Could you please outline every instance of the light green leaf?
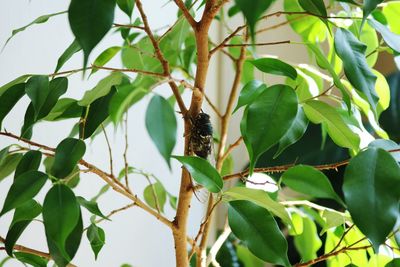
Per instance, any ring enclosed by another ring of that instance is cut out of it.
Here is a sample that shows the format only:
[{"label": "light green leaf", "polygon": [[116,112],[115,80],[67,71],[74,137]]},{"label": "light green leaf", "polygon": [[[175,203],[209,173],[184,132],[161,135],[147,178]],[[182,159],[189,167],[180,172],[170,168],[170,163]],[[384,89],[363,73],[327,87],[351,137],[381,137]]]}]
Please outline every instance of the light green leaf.
[{"label": "light green leaf", "polygon": [[265,73],[268,73],[277,75],[286,76],[294,80],[295,80],[297,76],[297,72],[295,68],[294,68],[290,65],[278,59],[272,58],[260,58],[258,59],[249,61],[256,67],[256,68]]},{"label": "light green leaf", "polygon": [[69,7],[68,12],[69,22],[73,33],[84,52],[84,67],[86,67],[88,60],[88,58],[92,50],[103,38],[111,28],[114,20],[114,11],[116,3],[115,0],[72,0]]},{"label": "light green leaf", "polygon": [[36,171],[30,171],[22,174],[15,179],[8,192],[1,212],[0,211],[0,216],[4,215],[7,212],[15,208],[18,208],[38,194],[41,189],[47,180],[48,176],[42,172]]},{"label": "light green leaf", "polygon": [[221,191],[223,187],[223,182],[222,178],[216,169],[206,160],[202,158],[193,156],[171,156],[181,162],[191,175],[194,180],[198,183],[202,185],[208,190],[213,193],[217,193]]},{"label": "light green leaf", "polygon": [[334,108],[323,102],[312,100],[306,102],[303,106],[306,115],[311,122],[318,124],[323,123],[326,127],[329,135],[336,144],[340,146],[350,148],[355,150],[359,150],[360,138],[355,133],[351,131],[349,127],[344,121],[339,114]]},{"label": "light green leaf", "polygon": [[[121,47],[117,46],[112,46],[114,47],[110,47],[103,51],[95,60],[93,64],[95,66],[103,67],[101,66],[103,66],[113,58],[121,49]],[[91,73],[91,75],[98,71],[98,68],[94,67],[93,66]]]},{"label": "light green leaf", "polygon": [[34,267],[46,267],[48,263],[48,259],[32,254],[23,252],[15,252],[14,255],[17,260],[23,263],[29,264],[30,265]]},{"label": "light green leaf", "polygon": [[320,235],[324,234],[327,230],[336,227],[340,226],[345,224],[346,221],[350,221],[350,216],[346,213],[342,213],[335,210],[327,209],[325,209],[322,213],[322,218],[324,219],[325,223],[322,230],[321,231]]},{"label": "light green leaf", "polygon": [[387,2],[383,8],[382,11],[385,16],[390,29],[393,33],[400,34],[400,24],[398,23],[398,19],[400,15],[400,2],[396,1],[391,1],[393,2]]},{"label": "light green leaf", "polygon": [[250,201],[257,205],[266,209],[283,220],[283,221],[289,225],[291,225],[291,219],[288,213],[283,205],[271,199],[267,192],[262,190],[246,188],[247,187],[234,187],[222,193],[226,201],[230,201],[243,200]]},{"label": "light green leaf", "polygon": [[301,234],[294,236],[294,242],[295,246],[301,257],[301,261],[308,261],[317,258],[317,251],[322,247],[322,242],[318,235],[316,226],[313,220],[306,216],[302,217],[303,221],[303,230]]},{"label": "light green leaf", "polygon": [[291,266],[287,256],[287,243],[276,222],[269,212],[265,209],[249,201],[234,201],[229,203],[228,216],[228,221],[233,233],[243,242],[254,255],[265,261],[287,267]]},{"label": "light green leaf", "polygon": [[1,130],[3,120],[20,99],[24,96],[25,92],[25,85],[24,83],[20,83],[12,86],[7,89],[4,93],[0,95],[0,103],[2,103],[0,106],[0,128]]},{"label": "light green leaf", "polygon": [[51,174],[56,177],[60,179],[67,177],[73,170],[78,162],[83,156],[85,154],[86,148],[85,144],[82,140],[71,138],[65,138],[57,147],[55,153],[54,162],[51,169]]},{"label": "light green leaf", "polygon": [[296,116],[298,106],[296,93],[291,87],[284,85],[275,85],[268,88],[255,99],[252,103],[248,105],[243,116],[241,126],[241,133],[244,139],[250,158],[250,171],[251,173],[259,156],[278,142],[285,134],[289,129]]},{"label": "light green leaf", "polygon": [[78,52],[82,49],[79,44],[75,39],[67,48],[59,58],[57,62],[57,65],[54,72],[57,73],[62,67],[74,54]]},{"label": "light green leaf", "polygon": [[177,127],[177,123],[174,110],[173,109],[166,99],[158,95],[154,95],[149,104],[146,111],[146,119],[145,117],[146,128],[148,133],[156,147],[167,163],[170,168],[170,158],[174,147],[176,143]]},{"label": "light green leaf", "polygon": [[373,27],[380,33],[382,37],[388,45],[390,47],[397,52],[399,52],[400,54],[400,35],[398,34],[396,34],[390,31],[389,28],[375,20],[371,19],[372,20],[368,20],[369,24]]},{"label": "light green leaf", "polygon": [[332,199],[336,200],[339,204],[344,205],[343,201],[341,199],[334,190],[328,178],[320,171],[310,166],[304,165],[298,165],[291,168],[284,173],[281,178],[283,183],[292,189],[296,191],[313,197],[320,198],[325,198]]},{"label": "light green leaf", "polygon": [[161,212],[164,212],[164,207],[166,202],[167,194],[164,187],[163,186],[160,182],[156,182],[156,183],[149,185],[145,188],[143,193],[144,199],[148,205],[154,209],[158,209],[159,208]]},{"label": "light green leaf", "polygon": [[389,153],[382,149],[378,148],[370,148],[365,151],[361,152],[350,161],[345,171],[343,189],[346,204],[354,222],[357,226],[368,238],[371,242],[376,252],[378,248],[384,242],[388,234],[392,231],[399,216],[400,180],[400,167],[393,157]]},{"label": "light green leaf", "polygon": [[105,243],[105,233],[103,229],[99,227],[94,224],[91,224],[88,229],[87,232],[87,237],[90,243],[92,250],[93,251],[95,255],[95,259],[97,259],[98,254],[104,245]]},{"label": "light green leaf", "polygon": [[242,89],[239,96],[237,104],[233,112],[234,113],[240,108],[251,103],[260,94],[267,88],[265,84],[262,84],[262,82],[257,80],[253,80],[249,82],[242,88]]}]

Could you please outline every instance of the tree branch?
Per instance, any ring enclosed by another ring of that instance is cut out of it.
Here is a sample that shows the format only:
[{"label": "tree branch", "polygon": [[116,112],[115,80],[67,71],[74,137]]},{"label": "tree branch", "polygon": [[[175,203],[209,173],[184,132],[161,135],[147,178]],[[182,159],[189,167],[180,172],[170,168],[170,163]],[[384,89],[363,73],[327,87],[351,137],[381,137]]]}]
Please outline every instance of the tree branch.
[{"label": "tree branch", "polygon": [[182,12],[182,13],[186,19],[193,29],[196,29],[197,25],[197,23],[192,16],[189,11],[186,7],[182,0],[174,0],[175,3],[179,8]]}]

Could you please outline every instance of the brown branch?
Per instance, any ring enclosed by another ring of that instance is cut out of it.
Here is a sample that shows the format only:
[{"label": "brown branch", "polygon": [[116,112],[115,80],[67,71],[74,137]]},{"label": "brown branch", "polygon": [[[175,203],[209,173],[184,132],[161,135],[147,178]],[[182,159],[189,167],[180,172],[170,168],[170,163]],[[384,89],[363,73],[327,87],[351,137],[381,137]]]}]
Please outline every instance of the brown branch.
[{"label": "brown branch", "polygon": [[124,163],[124,168],[125,172],[124,176],[125,180],[125,185],[130,191],[129,183],[128,172],[129,166],[127,158],[128,148],[129,145],[128,140],[128,111],[126,111],[124,120],[125,128],[125,135],[124,133],[125,141],[125,147],[123,155]]},{"label": "brown branch", "polygon": [[105,137],[106,142],[108,149],[109,154],[109,158],[110,172],[111,176],[114,176],[113,167],[113,160],[111,144],[110,144],[108,136],[106,132],[103,124],[101,124],[101,127]]},{"label": "brown branch", "polygon": [[123,72],[129,72],[141,74],[151,76],[159,77],[164,78],[169,76],[163,73],[160,73],[148,71],[136,69],[120,68],[105,67],[103,66],[92,65],[93,70],[94,69],[98,69],[114,71]]},{"label": "brown branch", "polygon": [[242,26],[237,27],[235,31],[234,31],[229,35],[218,45],[211,50],[210,51],[210,57],[217,51],[222,48],[225,47],[226,43],[234,37],[237,33],[246,28],[246,25],[242,25]]},{"label": "brown branch", "polygon": [[197,23],[192,16],[189,11],[186,7],[182,0],[174,0],[175,3],[179,8],[182,12],[182,13],[186,19],[193,29],[195,29],[197,27]]},{"label": "brown branch", "polygon": [[260,43],[250,44],[252,43],[235,44],[224,44],[223,47],[236,47],[259,46],[267,46],[272,45],[285,44],[289,44],[292,42],[289,40],[283,40],[285,41],[268,42]]},{"label": "brown branch", "polygon": [[240,144],[243,140],[243,138],[241,135],[236,141],[229,146],[221,158],[222,161],[225,161],[226,159],[230,154],[233,150],[235,148],[240,145]]},{"label": "brown branch", "polygon": [[113,25],[116,27],[126,28],[130,28],[144,30],[144,27],[142,26],[138,26],[126,24],[122,24],[114,23]]},{"label": "brown branch", "polygon": [[206,101],[218,117],[221,118],[223,117],[219,110],[218,109],[212,102],[206,94],[204,94],[204,96]]}]

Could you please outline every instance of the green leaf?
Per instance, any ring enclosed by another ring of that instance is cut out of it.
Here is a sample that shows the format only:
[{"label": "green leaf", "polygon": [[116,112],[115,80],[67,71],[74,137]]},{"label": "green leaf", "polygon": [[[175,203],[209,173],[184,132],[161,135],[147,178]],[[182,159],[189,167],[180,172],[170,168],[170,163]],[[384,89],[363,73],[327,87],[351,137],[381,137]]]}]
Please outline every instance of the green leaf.
[{"label": "green leaf", "polygon": [[86,67],[88,60],[88,58],[92,50],[103,38],[111,28],[114,20],[114,12],[116,1],[114,0],[71,0],[71,2],[68,11],[69,22],[73,33],[84,52],[84,67]]},{"label": "green leaf", "polygon": [[24,123],[21,129],[21,133],[20,135],[22,138],[29,139],[32,137],[33,131],[33,126],[35,123],[36,122],[35,117],[35,112],[34,107],[32,102],[28,105],[24,118]]},{"label": "green leaf", "polygon": [[323,0],[299,0],[299,3],[302,8],[308,12],[317,16],[318,16],[321,21],[329,28],[328,22],[326,16],[327,18],[327,13],[325,5]]},{"label": "green leaf", "polygon": [[400,180],[400,168],[398,164],[390,154],[384,150],[379,148],[370,148],[365,151],[361,152],[350,161],[345,171],[343,189],[346,204],[354,222],[361,231],[371,242],[376,252],[378,250],[379,245],[383,244],[388,234],[392,231],[399,216]]},{"label": "green leaf", "polygon": [[306,216],[302,217],[303,223],[303,229],[302,234],[294,236],[294,242],[295,246],[301,257],[301,261],[308,261],[317,258],[317,251],[322,247],[322,242],[319,237],[316,226],[313,220]]},{"label": "green leaf", "polygon": [[14,255],[17,260],[23,263],[29,264],[30,265],[34,267],[46,267],[48,263],[48,259],[32,254],[23,252],[15,252]]},{"label": "green leaf", "polygon": [[304,112],[300,105],[297,112],[296,117],[290,127],[284,135],[279,141],[279,146],[277,152],[275,153],[274,158],[277,158],[286,148],[295,143],[302,137],[307,129],[308,125],[308,120],[304,113]]},{"label": "green leaf", "polygon": [[[400,146],[395,142],[391,140],[379,139],[377,139],[368,144],[368,148],[369,147],[381,148],[387,151],[392,150],[396,150],[400,149]],[[391,152],[391,154],[396,161],[399,162],[400,162],[400,152]]]},{"label": "green leaf", "polygon": [[0,216],[4,215],[7,212],[15,208],[19,207],[37,195],[47,180],[47,175],[41,172],[37,171],[30,171],[22,174],[15,179],[8,192],[1,212],[0,211]]},{"label": "green leaf", "polygon": [[67,138],[60,142],[56,149],[54,158],[54,162],[51,169],[51,174],[56,177],[60,179],[67,177],[73,170],[78,162],[83,156],[85,154],[86,148],[85,144],[82,140],[71,138]]},{"label": "green leaf", "polygon": [[62,95],[67,91],[68,85],[68,79],[64,77],[60,77],[54,79],[50,81],[49,86],[49,91],[43,104],[38,113],[37,112],[36,120],[42,119],[48,115],[56,104],[61,95]]},{"label": "green leaf", "polygon": [[79,125],[79,130],[80,138],[86,139],[93,135],[98,127],[106,120],[109,115],[109,108],[110,102],[112,98],[116,92],[116,88],[113,86],[110,92],[106,95],[97,99],[82,111],[81,121]]},{"label": "green leaf", "polygon": [[35,24],[41,24],[47,22],[49,18],[59,15],[64,14],[68,11],[63,11],[61,12],[53,13],[40,16],[34,20],[30,23],[20,28],[14,29],[12,32],[12,34],[7,40],[3,47],[4,50],[4,48],[8,43],[16,34],[25,30],[29,27]]},{"label": "green leaf", "polygon": [[395,258],[397,259],[394,259],[385,265],[385,267],[399,267],[400,265],[400,258]]},{"label": "green leaf", "polygon": [[7,154],[7,155],[0,163],[0,181],[1,181],[12,173],[15,169],[22,157],[22,154]]},{"label": "green leaf", "polygon": [[26,203],[16,209],[5,240],[5,248],[8,255],[12,256],[12,250],[18,239],[23,232],[33,219],[38,216],[41,212],[41,206],[34,200],[28,200]]},{"label": "green leaf", "polygon": [[158,95],[154,95],[149,104],[146,111],[146,115],[145,119],[146,127],[148,133],[156,147],[167,163],[170,168],[170,158],[174,147],[176,143],[177,127],[177,123],[174,110],[173,109],[166,99]]},{"label": "green leaf", "polygon": [[323,229],[321,231],[320,235],[324,234],[328,229],[340,226],[340,225],[344,225],[346,221],[351,221],[351,219],[349,215],[333,210],[329,209],[325,209],[322,213],[322,217],[325,221],[325,225],[323,225]]},{"label": "green leaf", "polygon": [[113,72],[108,76],[103,79],[92,89],[88,91],[86,91],[83,97],[78,103],[80,106],[84,106],[84,107],[88,106],[92,103],[99,98],[100,98],[107,95],[111,90],[113,86],[121,84],[122,80],[126,76],[120,72]]},{"label": "green leaf", "polygon": [[135,4],[135,0],[117,0],[117,4],[120,9],[130,18],[131,18],[133,10]]},{"label": "green leaf", "polygon": [[7,89],[4,93],[0,95],[0,103],[2,103],[2,105],[0,105],[0,130],[2,127],[2,123],[4,119],[7,115],[20,99],[24,96],[25,92],[25,85],[24,83],[20,83],[12,86]]},{"label": "green leaf", "polygon": [[344,121],[338,112],[334,108],[323,102],[315,100],[311,100],[306,102],[303,106],[306,115],[311,122],[318,124],[322,123],[327,129],[329,135],[336,144],[340,146],[357,150],[359,149],[360,139],[358,135],[351,131],[349,127]]},{"label": "green leaf", "polygon": [[9,149],[10,151],[11,146],[8,146],[4,148],[0,151],[0,167],[3,164],[6,158],[9,154]]},{"label": "green leaf", "polygon": [[88,229],[87,232],[87,237],[90,243],[92,250],[93,251],[95,255],[95,259],[97,259],[98,254],[104,245],[105,243],[105,233],[103,229],[99,227],[94,224],[91,224]]},{"label": "green leaf", "polygon": [[4,85],[0,87],[0,96],[11,87],[15,85],[20,83],[24,83],[28,78],[32,76],[33,75],[27,74],[25,75],[23,75],[15,79]]},{"label": "green leaf", "polygon": [[48,76],[42,75],[35,75],[37,76],[32,76],[27,82],[25,88],[26,93],[29,97],[31,99],[34,110],[34,118],[35,122],[38,116],[40,111],[44,105],[48,95],[50,91],[49,87],[49,83]]},{"label": "green leaf", "polygon": [[364,95],[374,111],[375,111],[378,100],[375,89],[376,76],[372,72],[368,65],[365,57],[366,45],[358,41],[351,32],[340,27],[336,32],[335,37],[335,49],[338,55],[343,60],[344,71],[351,84],[353,85],[355,89]]},{"label": "green leaf", "polygon": [[297,72],[295,68],[294,68],[290,65],[278,59],[272,58],[262,58],[250,61],[256,68],[265,73],[273,74],[278,75],[285,76],[295,80],[297,76]]},{"label": "green leaf", "polygon": [[19,162],[16,168],[14,176],[14,179],[18,179],[19,176],[26,172],[33,170],[38,170],[39,167],[41,162],[42,154],[40,151],[35,150],[31,150],[26,153],[23,156]]},{"label": "green leaf", "polygon": [[385,16],[388,26],[389,24],[390,29],[393,33],[400,34],[400,26],[398,22],[398,17],[400,14],[400,2],[396,1],[392,1],[394,2],[387,2],[383,8],[382,11]]},{"label": "green leaf", "polygon": [[78,101],[74,99],[70,98],[63,98],[58,100],[56,104],[50,112],[43,120],[49,121],[53,121],[66,119],[73,118],[77,118],[81,116],[83,109],[83,107],[78,105]]},{"label": "green leaf", "polygon": [[333,199],[342,205],[345,205],[341,199],[334,190],[328,178],[320,171],[310,166],[304,165],[298,165],[291,168],[284,173],[281,178],[283,183],[292,189],[296,191],[313,197],[320,198],[324,198]]},{"label": "green leaf", "polygon": [[288,245],[286,240],[273,217],[267,210],[248,201],[234,201],[229,203],[228,216],[229,224],[233,232],[249,249],[254,255],[265,261],[276,264],[288,267],[291,266],[287,256]]},{"label": "green leaf", "polygon": [[82,49],[76,39],[67,47],[67,48],[59,58],[57,62],[57,65],[54,72],[57,73],[62,67],[74,54],[78,52]]},{"label": "green leaf", "polygon": [[251,173],[259,156],[277,143],[285,134],[289,129],[296,116],[298,106],[296,93],[291,87],[284,85],[275,85],[268,88],[255,99],[252,103],[248,105],[242,118],[241,133],[244,139],[250,158],[250,171]]},{"label": "green leaf", "polygon": [[363,9],[363,18],[362,23],[363,25],[365,21],[371,12],[375,10],[378,4],[382,3],[385,0],[364,0]]},{"label": "green leaf", "polygon": [[289,225],[292,225],[291,219],[288,213],[283,205],[273,200],[268,194],[268,193],[262,190],[243,187],[234,187],[222,193],[226,201],[230,201],[243,200],[250,201],[257,205],[266,209],[283,220],[283,221]]},{"label": "green leaf", "polygon": [[399,52],[400,54],[400,35],[398,34],[396,34],[390,31],[389,28],[375,20],[371,19],[372,20],[368,20],[368,23],[379,32],[386,43],[390,47],[397,52]]},{"label": "green leaf", "polygon": [[253,81],[248,82],[242,89],[239,96],[237,104],[233,112],[234,113],[240,108],[251,103],[253,100],[257,98],[259,94],[260,94],[267,88],[265,84],[264,85],[261,81],[255,80],[251,80]]},{"label": "green leaf", "polygon": [[85,199],[82,197],[78,196],[77,199],[78,203],[85,208],[90,212],[93,214],[103,218],[107,220],[109,220],[100,210],[98,206],[97,202],[93,201],[89,201]]},{"label": "green leaf", "polygon": [[[93,64],[95,66],[103,66],[113,58],[121,49],[121,47],[117,46],[112,46],[114,47],[110,47],[102,52],[95,60]],[[91,75],[98,71],[98,68],[93,67],[91,73]]]},{"label": "green leaf", "polygon": [[202,185],[208,190],[213,193],[217,193],[221,191],[223,187],[223,182],[222,178],[216,169],[205,159],[193,156],[171,156],[181,162],[183,165],[189,172],[194,180],[198,183]]},{"label": "green leaf", "polygon": [[79,205],[72,190],[66,186],[61,184],[56,184],[47,192],[43,205],[43,221],[45,228],[46,235],[49,248],[55,246],[60,252],[62,256],[69,262],[70,257],[67,251],[66,242],[68,238],[74,230],[79,221],[80,215],[80,210]]},{"label": "green leaf", "polygon": [[357,20],[352,23],[348,29],[356,36],[357,36],[360,42],[365,44],[367,47],[365,53],[369,57],[366,57],[367,62],[370,67],[372,67],[376,64],[378,57],[379,53],[375,50],[379,48],[379,45],[380,47],[378,36],[376,30],[368,24],[365,24],[360,33],[360,30],[361,20]]},{"label": "green leaf", "polygon": [[[79,184],[80,180],[80,170],[77,164],[72,171],[68,176],[64,178],[65,183],[63,183],[71,188],[74,188]],[[47,174],[51,175],[51,171],[54,161],[54,157],[47,157],[43,162],[44,167],[45,165],[45,170]]]},{"label": "green leaf", "polygon": [[165,189],[161,183],[157,182],[155,183],[147,186],[144,190],[143,195],[144,199],[148,205],[154,209],[158,209],[157,206],[158,206],[161,212],[164,212],[164,208],[166,201],[167,194],[166,193]]},{"label": "green leaf", "polygon": [[253,40],[255,39],[255,29],[257,22],[262,15],[271,5],[274,1],[275,0],[252,0],[251,2],[244,0],[235,0],[235,5],[239,8],[246,20],[247,25],[249,26],[250,34],[251,35]]}]

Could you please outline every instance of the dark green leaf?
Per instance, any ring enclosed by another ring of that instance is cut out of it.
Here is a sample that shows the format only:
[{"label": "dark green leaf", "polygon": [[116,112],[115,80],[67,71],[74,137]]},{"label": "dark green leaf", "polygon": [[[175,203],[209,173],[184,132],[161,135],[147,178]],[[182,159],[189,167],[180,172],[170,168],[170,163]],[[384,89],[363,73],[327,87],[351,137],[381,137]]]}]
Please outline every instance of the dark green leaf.
[{"label": "dark green leaf", "polygon": [[25,92],[25,85],[24,83],[20,83],[14,85],[7,89],[4,93],[0,95],[0,103],[2,103],[0,106],[0,128],[1,130],[3,120],[6,116],[21,98],[24,96]]},{"label": "dark green leaf", "polygon": [[35,150],[31,150],[24,154],[24,155],[19,162],[16,168],[14,176],[14,179],[17,179],[19,175],[32,170],[38,170],[41,161],[42,155],[40,151]]},{"label": "dark green leaf", "polygon": [[49,86],[49,91],[46,97],[42,107],[40,109],[37,113],[36,120],[42,119],[43,118],[47,116],[56,104],[61,95],[62,95],[67,91],[68,85],[68,79],[64,77],[59,77],[50,81]]},{"label": "dark green leaf", "polygon": [[298,165],[287,170],[282,176],[282,182],[286,185],[292,189],[296,191],[313,197],[320,198],[325,198],[337,200],[336,201],[341,204],[344,205],[344,204],[340,197],[336,193],[327,177],[323,173],[316,169],[310,166],[302,165]]},{"label": "dark green leaf", "polygon": [[70,260],[70,256],[67,251],[66,242],[68,238],[74,230],[79,221],[80,215],[80,210],[79,205],[72,190],[66,186],[61,184],[56,184],[47,192],[43,205],[43,219],[48,245],[50,249],[50,253],[52,253],[51,247],[55,247],[60,253],[62,257],[68,261]]},{"label": "dark green leaf", "polygon": [[327,18],[327,13],[325,5],[323,0],[299,0],[299,3],[303,9],[310,13],[315,15],[319,17],[324,23],[329,28],[326,16]]},{"label": "dark green leaf", "polygon": [[2,166],[3,165],[6,158],[9,154],[9,149],[10,151],[11,146],[8,146],[4,148],[0,151],[0,166]]},{"label": "dark green leaf", "polygon": [[[399,150],[400,148],[400,146],[395,142],[391,140],[379,139],[377,139],[368,144],[368,147],[372,147],[385,149],[386,151],[395,150]],[[391,152],[391,154],[397,162],[400,162],[400,152]]]},{"label": "dark green leaf", "polygon": [[21,128],[21,137],[26,139],[30,139],[32,137],[33,131],[33,126],[35,123],[36,122],[35,117],[35,112],[34,107],[32,102],[28,105],[24,118],[24,123],[22,127]]},{"label": "dark green leaf", "polygon": [[248,82],[242,89],[239,96],[237,104],[233,112],[234,113],[240,108],[243,106],[250,104],[253,100],[267,88],[265,84],[264,85],[261,81],[255,80],[251,80],[253,81]]},{"label": "dark green leaf", "polygon": [[245,113],[242,119],[241,130],[250,158],[250,171],[251,173],[259,156],[278,142],[285,134],[289,129],[296,117],[298,106],[296,93],[291,87],[284,85],[275,85],[268,88],[255,99],[252,103],[247,106]]},{"label": "dark green leaf", "polygon": [[290,65],[278,59],[272,58],[261,58],[254,60],[250,61],[253,65],[261,71],[265,73],[286,76],[294,80],[295,80],[297,76],[297,72],[295,68],[294,68]]},{"label": "dark green leaf", "polygon": [[371,242],[376,252],[378,250],[379,245],[383,244],[388,234],[392,231],[399,216],[400,180],[400,168],[398,164],[390,154],[384,150],[379,148],[370,148],[360,153],[351,160],[345,171],[343,189],[346,204],[354,222],[364,235],[365,234]]},{"label": "dark green leaf", "polygon": [[79,44],[75,39],[70,45],[63,53],[59,58],[57,62],[57,65],[54,72],[57,73],[62,67],[73,55],[81,50],[81,48]]},{"label": "dark green leaf", "polygon": [[46,267],[48,262],[48,259],[32,254],[23,252],[15,252],[14,254],[15,258],[21,262],[28,264],[34,267]]},{"label": "dark green leaf", "polygon": [[143,195],[144,199],[148,205],[154,209],[158,209],[162,212],[164,212],[164,208],[166,201],[167,194],[164,187],[163,186],[159,181],[155,183],[147,186],[144,190]]},{"label": "dark green leaf", "polygon": [[87,237],[90,243],[92,250],[93,251],[95,255],[95,259],[97,259],[98,254],[104,245],[105,243],[105,233],[103,229],[99,227],[94,224],[91,224],[88,229],[87,232]]},{"label": "dark green leaf", "polygon": [[287,250],[288,248],[286,240],[273,217],[267,210],[248,201],[234,201],[229,203],[228,217],[229,223],[233,233],[241,240],[242,240],[252,253],[261,259],[268,262],[288,267],[291,266],[287,256]]},{"label": "dark green leaf", "polygon": [[285,134],[279,141],[279,146],[277,151],[274,156],[274,158],[277,158],[285,149],[299,140],[304,134],[307,129],[308,125],[308,120],[304,113],[303,109],[299,105],[298,110],[296,116],[292,124]]},{"label": "dark green leaf", "polygon": [[85,207],[87,210],[93,214],[103,218],[107,220],[109,219],[104,215],[103,214],[100,210],[98,206],[97,202],[93,201],[89,201],[85,199],[82,197],[78,196],[77,199],[77,200],[81,206]]},{"label": "dark green leaf", "polygon": [[[121,49],[121,47],[117,46],[112,46],[114,47],[110,47],[102,52],[95,60],[93,64],[95,66],[103,66],[113,58]],[[93,73],[97,72],[98,68],[94,67],[93,66],[91,73],[91,74],[95,74]]]},{"label": "dark green leaf", "polygon": [[385,265],[385,267],[400,267],[400,258],[395,258],[397,259],[394,259]]},{"label": "dark green leaf", "polygon": [[10,175],[15,169],[22,157],[22,154],[8,154],[0,164],[0,181],[1,181],[6,177]]},{"label": "dark green leaf", "polygon": [[11,87],[15,85],[20,83],[24,83],[28,78],[32,76],[31,74],[25,74],[15,79],[0,87],[0,96],[7,90]]},{"label": "dark green leaf", "polygon": [[364,23],[366,19],[372,11],[376,8],[378,4],[382,3],[385,0],[364,0],[363,9],[363,17],[362,24]]},{"label": "dark green leaf", "polygon": [[336,32],[335,37],[335,49],[338,55],[342,60],[346,76],[357,91],[364,95],[374,111],[375,113],[378,100],[375,90],[376,75],[375,77],[367,63],[365,55],[366,45],[358,41],[354,35],[349,31],[340,27]]},{"label": "dark green leaf", "polygon": [[251,34],[253,41],[255,37],[255,29],[257,22],[262,15],[271,5],[274,1],[275,0],[252,0],[251,2],[244,0],[235,0],[235,4],[240,10],[245,18],[250,30],[250,36]]},{"label": "dark green leaf", "polygon": [[181,162],[184,166],[190,173],[193,179],[198,183],[202,185],[210,191],[210,192],[217,193],[221,191],[223,186],[223,182],[222,178],[216,169],[205,159],[193,156],[171,156]]},{"label": "dark green leaf", "polygon": [[117,0],[118,7],[130,18],[132,15],[133,9],[135,4],[135,0]]},{"label": "dark green leaf", "polygon": [[[71,188],[74,188],[79,184],[80,180],[80,170],[77,164],[72,171],[68,176],[64,178],[65,184]],[[50,175],[52,175],[51,172],[52,167],[54,162],[54,157],[46,157],[48,158],[44,159],[43,164],[45,167],[45,172]]]},{"label": "dark green leaf", "polygon": [[80,137],[86,139],[93,135],[98,127],[104,122],[109,115],[109,108],[110,102],[112,98],[116,92],[116,88],[113,86],[110,92],[106,95],[97,99],[82,111],[81,122],[79,125],[79,129]]},{"label": "dark green leaf", "polygon": [[56,147],[54,162],[51,170],[51,174],[56,177],[60,179],[67,177],[73,170],[78,162],[83,156],[85,153],[86,148],[85,144],[82,140],[71,138],[66,138]]},{"label": "dark green leaf", "polygon": [[76,118],[80,117],[82,113],[83,107],[78,105],[78,101],[74,99],[68,98],[61,98],[63,99],[59,99],[59,100],[47,116],[43,119],[47,121],[53,121],[67,119],[72,118]]},{"label": "dark green leaf", "polygon": [[111,28],[114,20],[114,11],[116,3],[115,0],[72,0],[69,7],[68,11],[69,23],[78,43],[79,43],[84,52],[84,67],[86,67],[89,55],[94,47],[99,43]]},{"label": "dark green leaf", "polygon": [[48,76],[42,75],[35,75],[37,76],[32,76],[27,82],[25,88],[26,94],[28,95],[32,102],[35,114],[35,121],[40,111],[45,103],[46,99],[50,92]]},{"label": "dark green leaf", "polygon": [[170,168],[170,158],[174,147],[176,143],[177,127],[177,123],[174,110],[173,109],[166,99],[158,95],[154,95],[149,104],[146,111],[146,116],[145,120],[146,124],[146,128],[148,133],[156,147],[167,163]]},{"label": "dark green leaf", "polygon": [[22,174],[15,179],[9,190],[7,195],[1,213],[0,211],[0,216],[4,215],[7,212],[22,205],[29,200],[36,196],[43,186],[48,178],[46,174],[38,171],[30,171]]},{"label": "dark green leaf", "polygon": [[400,35],[394,33],[389,30],[389,28],[375,20],[371,19],[372,20],[368,20],[369,24],[379,32],[387,44],[395,51],[400,53]]}]

